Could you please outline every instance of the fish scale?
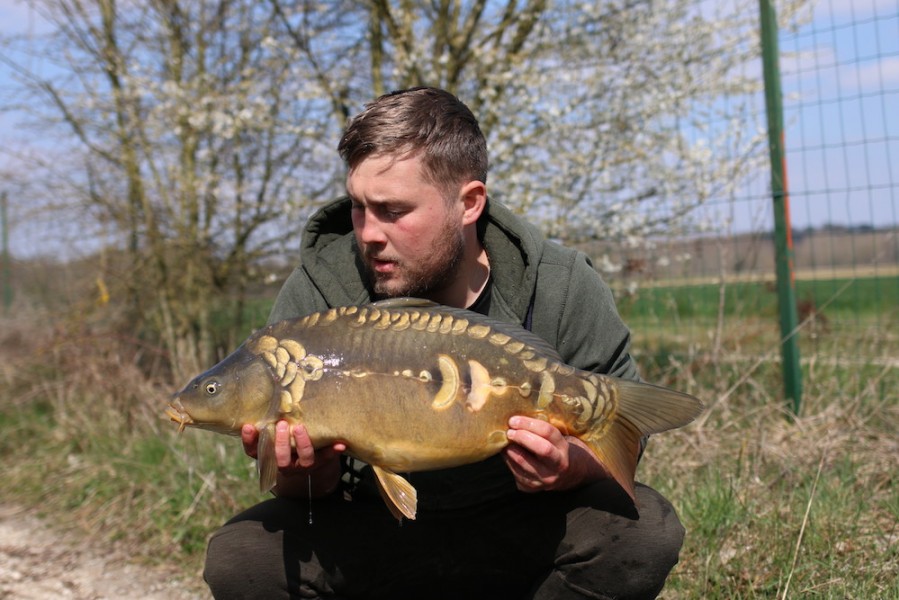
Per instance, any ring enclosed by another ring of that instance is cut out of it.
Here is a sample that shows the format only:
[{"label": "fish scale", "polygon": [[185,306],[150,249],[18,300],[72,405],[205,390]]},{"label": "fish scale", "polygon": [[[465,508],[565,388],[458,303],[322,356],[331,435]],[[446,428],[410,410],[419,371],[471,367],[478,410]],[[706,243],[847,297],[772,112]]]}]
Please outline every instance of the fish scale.
[{"label": "fish scale", "polygon": [[634,497],[634,475],[641,437],[684,425],[700,414],[703,405],[693,396],[651,385],[579,370],[564,363],[553,348],[523,328],[465,311],[405,297],[363,306],[340,307],[269,325],[253,335],[223,361],[192,380],[171,402],[166,413],[183,428],[189,426],[236,434],[246,422],[260,430],[258,456],[261,489],[270,489],[275,482],[274,427],[279,420],[304,425],[316,449],[345,443],[348,454],[371,464],[388,507],[397,517],[415,518],[417,494],[401,473],[446,468],[477,462],[499,452],[509,443],[506,434],[509,419],[516,414],[539,418],[584,441],[620,485]]}]

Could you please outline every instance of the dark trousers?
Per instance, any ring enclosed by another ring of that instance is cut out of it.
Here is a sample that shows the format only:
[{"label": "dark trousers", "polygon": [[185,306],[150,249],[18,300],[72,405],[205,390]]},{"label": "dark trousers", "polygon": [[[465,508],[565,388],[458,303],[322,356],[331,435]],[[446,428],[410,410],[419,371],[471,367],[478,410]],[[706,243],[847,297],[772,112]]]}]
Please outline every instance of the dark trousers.
[{"label": "dark trousers", "polygon": [[637,509],[614,482],[600,482],[572,492],[525,494],[460,510],[420,512],[417,519],[400,523],[390,515],[380,499],[347,501],[337,496],[312,502],[311,513],[306,502],[272,498],[235,517],[213,535],[209,543],[204,576],[216,599],[338,598],[355,599],[522,599],[553,600],[591,598],[655,598],[677,560],[685,532],[670,503],[651,488],[637,484]]}]

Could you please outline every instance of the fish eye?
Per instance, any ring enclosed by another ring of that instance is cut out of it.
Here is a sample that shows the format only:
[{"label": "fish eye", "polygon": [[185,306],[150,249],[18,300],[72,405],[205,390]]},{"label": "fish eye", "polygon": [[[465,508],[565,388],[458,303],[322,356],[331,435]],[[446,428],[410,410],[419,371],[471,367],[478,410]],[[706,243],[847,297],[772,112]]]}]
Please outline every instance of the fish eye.
[{"label": "fish eye", "polygon": [[204,386],[205,391],[209,395],[215,395],[220,387],[220,384],[216,381],[208,381]]}]

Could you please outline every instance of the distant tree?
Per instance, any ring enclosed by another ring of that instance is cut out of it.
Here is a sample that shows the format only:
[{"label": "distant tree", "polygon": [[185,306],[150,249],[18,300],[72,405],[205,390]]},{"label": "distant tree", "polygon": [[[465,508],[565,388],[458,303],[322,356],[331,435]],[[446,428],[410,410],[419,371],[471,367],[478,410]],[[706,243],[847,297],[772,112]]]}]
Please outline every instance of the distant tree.
[{"label": "distant tree", "polygon": [[[212,314],[225,295],[239,299],[229,322],[240,322],[241,305],[260,259],[296,247],[305,215],[324,198],[341,192],[343,172],[333,148],[348,117],[379,93],[415,85],[440,85],[459,95],[479,116],[492,154],[491,194],[540,222],[549,235],[568,241],[603,239],[636,246],[659,232],[676,232],[691,226],[690,213],[710,197],[731,194],[745,173],[764,165],[763,122],[754,130],[732,115],[748,112],[759,88],[755,13],[736,3],[697,3],[693,0],[580,2],[539,0],[334,0],[330,2],[223,0],[33,0],[32,5],[50,26],[49,34],[7,45],[27,54],[3,54],[31,96],[32,121],[65,152],[41,163],[58,209],[78,207],[85,223],[98,223],[131,258],[125,283],[132,322],[159,333],[175,364],[188,371],[234,341],[213,339]],[[789,18],[804,0],[787,0],[779,10]]]},{"label": "distant tree", "polygon": [[[691,225],[690,212],[709,198],[733,193],[743,176],[764,166],[764,115],[754,103],[761,88],[758,63],[757,14],[739,3],[697,3],[693,0],[580,2],[539,0],[473,1],[374,0],[310,3],[300,0],[272,0],[290,41],[313,72],[321,94],[329,99],[339,120],[373,96],[392,89],[424,84],[444,87],[458,94],[478,114],[492,153],[492,194],[540,221],[551,236],[570,241],[610,238],[635,245],[660,232],[678,232]],[[804,0],[780,2],[781,17],[791,20],[805,4]],[[743,117],[751,110],[758,116],[757,127],[749,130]],[[336,25],[335,34],[321,39],[314,31]]]},{"label": "distant tree", "polygon": [[[214,358],[218,345],[232,345],[234,340],[214,340],[211,320],[216,308],[231,309],[232,332],[239,326],[246,291],[259,258],[284,251],[285,240],[295,239],[300,223],[299,208],[317,202],[320,193],[331,186],[337,166],[319,148],[328,131],[320,125],[328,119],[307,97],[307,75],[294,69],[295,57],[277,46],[270,35],[276,16],[253,2],[213,1],[156,1],[136,3],[107,0],[41,0],[33,5],[52,28],[38,52],[53,66],[49,71],[18,69],[20,80],[38,101],[34,117],[49,137],[57,137],[77,153],[77,161],[45,164],[55,184],[51,191],[105,226],[130,257],[123,281],[128,299],[128,323],[158,333],[176,368],[191,372]],[[236,305],[221,302],[227,297],[237,297]]]}]

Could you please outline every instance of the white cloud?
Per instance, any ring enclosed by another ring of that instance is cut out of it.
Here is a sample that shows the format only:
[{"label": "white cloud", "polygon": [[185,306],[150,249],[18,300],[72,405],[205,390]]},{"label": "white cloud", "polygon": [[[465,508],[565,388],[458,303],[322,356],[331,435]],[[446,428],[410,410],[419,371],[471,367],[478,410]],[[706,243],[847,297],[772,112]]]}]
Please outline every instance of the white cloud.
[{"label": "white cloud", "polygon": [[856,80],[853,82],[863,88],[870,88],[874,87],[881,89],[888,86],[899,85],[899,56],[887,56],[876,62],[867,64],[860,66]]},{"label": "white cloud", "polygon": [[896,5],[895,0],[831,0],[826,3],[820,3],[816,8],[816,14],[828,14],[832,12],[835,16],[844,17],[853,17],[857,19],[863,17],[869,17],[873,15],[888,15],[895,14]]}]

